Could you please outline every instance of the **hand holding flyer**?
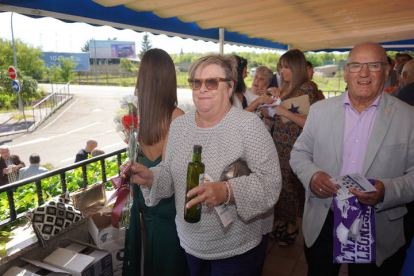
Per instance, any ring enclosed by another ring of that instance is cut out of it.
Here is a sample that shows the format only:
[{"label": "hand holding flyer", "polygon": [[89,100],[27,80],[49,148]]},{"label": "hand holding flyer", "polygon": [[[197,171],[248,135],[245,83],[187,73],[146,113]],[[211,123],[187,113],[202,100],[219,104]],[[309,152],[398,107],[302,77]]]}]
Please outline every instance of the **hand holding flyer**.
[{"label": "hand holding flyer", "polygon": [[258,106],[258,108],[267,107],[272,107],[278,105],[280,105],[281,101],[281,100],[278,96],[277,98],[274,96],[270,96],[273,101],[271,104],[262,104]]},{"label": "hand holding flyer", "polygon": [[359,173],[353,173],[345,175],[334,177],[329,180],[338,188],[337,195],[339,200],[343,200],[355,196],[349,192],[349,188],[353,188],[356,190],[363,192],[372,192],[377,190],[364,176]]}]

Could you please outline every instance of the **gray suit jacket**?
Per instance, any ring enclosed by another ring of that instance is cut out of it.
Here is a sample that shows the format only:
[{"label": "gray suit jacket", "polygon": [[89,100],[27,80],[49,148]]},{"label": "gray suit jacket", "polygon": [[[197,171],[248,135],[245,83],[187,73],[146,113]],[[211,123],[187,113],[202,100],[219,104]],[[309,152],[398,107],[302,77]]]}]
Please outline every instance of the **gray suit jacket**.
[{"label": "gray suit jacket", "polygon": [[[377,179],[383,182],[385,187],[385,195],[383,203],[376,210],[377,263],[378,267],[385,259],[393,254],[404,244],[403,225],[403,217],[407,211],[403,204],[414,200],[414,108],[383,92],[366,153],[362,174],[368,179]],[[333,177],[339,175],[342,161],[342,150],[345,112],[343,107],[345,94],[318,102],[312,105],[302,133],[296,142],[291,153],[290,165],[305,187],[306,197],[303,224],[303,229],[305,241],[308,247],[312,246],[321,231],[332,201],[332,197],[322,199],[315,196],[309,189],[310,180],[314,173],[322,170]]]}]

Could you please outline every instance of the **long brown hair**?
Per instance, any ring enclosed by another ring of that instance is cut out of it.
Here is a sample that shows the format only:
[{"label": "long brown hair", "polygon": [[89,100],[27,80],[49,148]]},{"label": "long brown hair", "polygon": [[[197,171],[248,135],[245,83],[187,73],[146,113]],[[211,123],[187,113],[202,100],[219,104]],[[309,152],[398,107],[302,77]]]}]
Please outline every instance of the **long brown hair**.
[{"label": "long brown hair", "polygon": [[[305,83],[309,81],[309,76],[308,76],[306,59],[304,55],[300,50],[294,49],[289,51],[282,55],[279,61],[280,65],[286,66],[292,70],[292,77],[290,89],[287,94],[290,95],[292,91],[296,91]],[[288,83],[284,81],[282,76],[281,83],[282,81],[282,87],[288,86]]]},{"label": "long brown hair", "polygon": [[140,64],[136,86],[135,93],[138,97],[138,109],[140,124],[139,128],[138,141],[150,146],[156,144],[165,137],[168,131],[173,112],[177,105],[177,86],[175,66],[169,54],[160,49],[149,49],[143,56]]}]

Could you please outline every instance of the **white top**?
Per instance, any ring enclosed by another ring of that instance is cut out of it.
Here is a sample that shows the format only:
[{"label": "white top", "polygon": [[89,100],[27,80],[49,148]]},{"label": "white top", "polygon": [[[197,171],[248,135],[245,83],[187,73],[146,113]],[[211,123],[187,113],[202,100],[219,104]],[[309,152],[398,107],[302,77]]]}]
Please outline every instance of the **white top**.
[{"label": "white top", "polygon": [[[273,222],[273,208],[278,199],[281,188],[281,175],[277,152],[273,141],[269,133],[255,114],[232,107],[225,117],[215,126],[207,128],[201,128],[196,125],[195,118],[195,112],[189,112],[177,118],[171,125],[165,160],[155,167],[150,169],[154,172],[154,182],[152,188],[141,187],[147,206],[154,206],[163,198],[171,197],[174,192],[177,215],[176,223],[181,245],[187,253],[202,259],[210,260],[226,258],[242,254],[255,247],[260,243],[263,235],[271,231]],[[248,176],[244,176],[229,180],[234,192],[235,203],[228,205],[234,221],[228,226],[224,228],[214,208],[203,206],[200,223],[190,223],[184,222],[187,166],[192,159],[193,145],[202,145],[202,161],[205,165],[205,173],[212,177],[214,181],[218,181],[225,168],[239,158],[245,159],[252,173]]]},{"label": "white top", "polygon": [[241,101],[240,100],[237,95],[237,93],[233,93],[232,100],[233,98],[233,106],[239,109],[243,110],[243,106]]},{"label": "white top", "polygon": [[246,98],[248,106],[249,105],[255,100],[260,97],[260,96],[253,93],[251,89],[252,88],[247,88],[244,95]]}]

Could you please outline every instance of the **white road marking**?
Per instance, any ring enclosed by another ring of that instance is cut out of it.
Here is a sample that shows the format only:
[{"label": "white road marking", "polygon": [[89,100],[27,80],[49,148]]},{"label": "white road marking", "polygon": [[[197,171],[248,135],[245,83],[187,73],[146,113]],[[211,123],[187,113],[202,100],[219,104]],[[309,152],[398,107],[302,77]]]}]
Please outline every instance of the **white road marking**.
[{"label": "white road marking", "polygon": [[23,143],[15,145],[12,146],[14,147],[24,146],[26,145],[43,142],[48,141],[52,139],[60,137],[74,133],[97,124],[99,124],[102,122],[95,122],[95,123],[79,128],[59,135],[48,137],[50,138],[40,138]]},{"label": "white road marking", "polygon": [[72,160],[73,160],[74,163],[75,157],[69,157],[71,158],[64,159],[59,162],[66,162]]},{"label": "white road marking", "polygon": [[43,130],[47,128],[51,125],[57,120],[66,112],[75,104],[80,100],[78,98],[74,103],[69,106],[67,106],[69,107],[65,110],[51,122],[43,128],[40,130]]},{"label": "white road marking", "polygon": [[103,150],[114,147],[119,145],[123,145],[121,144],[125,145],[126,148],[126,144],[122,141],[117,143],[103,147],[102,150]]}]

